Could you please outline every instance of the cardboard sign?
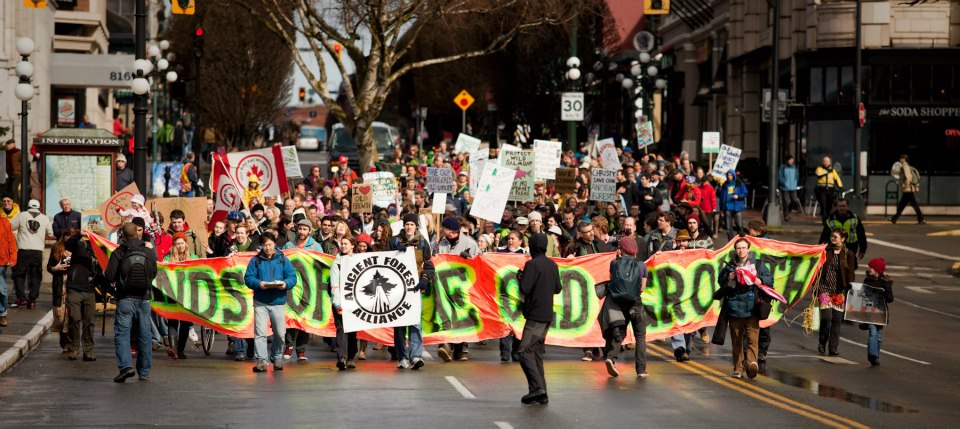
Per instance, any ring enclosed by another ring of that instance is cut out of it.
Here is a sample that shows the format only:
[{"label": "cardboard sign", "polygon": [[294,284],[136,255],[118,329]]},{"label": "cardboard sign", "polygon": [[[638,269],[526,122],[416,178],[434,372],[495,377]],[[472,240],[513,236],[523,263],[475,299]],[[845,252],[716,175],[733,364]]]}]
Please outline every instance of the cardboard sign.
[{"label": "cardboard sign", "polygon": [[371,185],[366,183],[352,184],[351,213],[372,213],[373,203],[373,189]]},{"label": "cardboard sign", "polygon": [[577,168],[557,168],[555,175],[556,176],[555,183],[555,192],[562,194],[571,194],[575,192],[575,186],[577,175]]},{"label": "cardboard sign", "polygon": [[146,202],[145,208],[152,213],[159,212],[162,216],[164,220],[163,227],[164,231],[169,230],[171,221],[170,214],[173,210],[180,210],[184,212],[187,229],[194,232],[199,239],[199,243],[195,243],[194,248],[187,248],[188,252],[196,254],[199,257],[205,257],[205,251],[202,245],[206,244],[207,231],[206,218],[206,212],[207,206],[205,197],[197,197],[191,198],[182,197],[178,198],[159,198],[148,200]]},{"label": "cardboard sign", "polygon": [[535,172],[534,176],[536,179],[555,180],[556,169],[560,167],[562,152],[562,143],[560,142],[541,140],[534,140],[535,166]]},{"label": "cardboard sign", "polygon": [[333,285],[339,292],[342,305],[344,332],[350,332],[387,327],[408,326],[420,323],[422,302],[421,295],[416,289],[419,278],[414,250],[409,248],[403,253],[392,251],[362,253],[344,257],[341,263],[342,268],[339,285]]},{"label": "cardboard sign", "polygon": [[469,153],[473,153],[477,150],[481,143],[481,140],[463,133],[460,133],[456,141],[455,146],[455,153],[459,154],[465,152]]},{"label": "cardboard sign", "polygon": [[446,168],[426,167],[426,191],[432,193],[447,193],[451,194],[455,192],[456,182],[455,184],[454,172],[452,169]]},{"label": "cardboard sign", "polygon": [[883,295],[883,289],[869,286],[862,283],[851,283],[851,288],[847,293],[845,305],[844,320],[855,322],[866,323],[878,325],[886,325],[888,321],[887,303]]},{"label": "cardboard sign", "polygon": [[296,148],[293,144],[288,146],[281,146],[281,153],[287,178],[301,178],[303,177]]},{"label": "cardboard sign", "polygon": [[447,197],[447,193],[437,193],[433,195],[431,214],[444,214],[446,205]]},{"label": "cardboard sign", "polygon": [[487,162],[481,174],[473,204],[470,210],[470,214],[475,217],[498,223],[502,220],[503,211],[506,206],[509,193],[516,174],[516,170],[500,166],[493,162]]},{"label": "cardboard sign", "polygon": [[702,139],[703,153],[718,153],[720,149],[720,132],[702,132]]},{"label": "cardboard sign", "polygon": [[653,127],[651,121],[647,121],[637,126],[638,149],[642,149],[653,144],[654,144]]},{"label": "cardboard sign", "polygon": [[378,207],[387,207],[391,204],[396,203],[398,192],[398,187],[393,173],[380,171],[381,172],[372,172],[363,174],[363,179],[364,183],[370,184],[372,188],[373,204]]},{"label": "cardboard sign", "polygon": [[[129,209],[131,205],[130,201],[133,196],[140,193],[136,183],[132,183],[118,192],[99,205],[98,209],[103,223],[108,231],[112,231],[120,227],[123,222],[123,217],[118,214],[118,209]],[[206,207],[204,202],[204,216]]]},{"label": "cardboard sign", "polygon": [[622,165],[616,151],[616,147],[613,138],[607,138],[596,142],[596,149],[599,154],[602,167],[609,170],[618,170],[622,168]]},{"label": "cardboard sign", "polygon": [[527,150],[521,151],[509,151],[501,153],[500,158],[502,166],[508,168],[516,170],[516,177],[512,184],[509,194],[508,200],[513,201],[528,202],[533,200],[534,192],[534,184],[535,180],[533,175],[535,167],[535,155],[533,151]]},{"label": "cardboard sign", "polygon": [[711,174],[719,179],[726,180],[726,172],[732,169],[736,169],[742,150],[725,144],[722,144],[716,160],[715,161]]},{"label": "cardboard sign", "polygon": [[475,160],[480,161],[489,159],[489,155],[490,149],[488,143],[484,143],[479,146],[475,152],[470,155],[470,160],[471,162]]},{"label": "cardboard sign", "polygon": [[591,185],[590,200],[599,201],[613,202],[617,200],[616,185],[616,174],[617,170],[613,170],[601,168],[595,168],[591,170]]}]

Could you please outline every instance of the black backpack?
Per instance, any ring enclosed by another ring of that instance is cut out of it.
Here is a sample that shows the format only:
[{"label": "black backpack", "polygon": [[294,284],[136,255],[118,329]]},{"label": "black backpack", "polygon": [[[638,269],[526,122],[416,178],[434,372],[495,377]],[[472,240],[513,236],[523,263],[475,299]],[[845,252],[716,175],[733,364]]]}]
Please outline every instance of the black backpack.
[{"label": "black backpack", "polygon": [[639,299],[641,279],[641,265],[643,262],[631,257],[623,258],[618,258],[611,264],[610,273],[610,280],[608,288],[608,296],[617,302],[627,304],[635,303]]},{"label": "black backpack", "polygon": [[143,247],[128,248],[121,261],[120,266],[120,280],[118,286],[118,291],[122,291],[126,295],[137,295],[141,296],[145,294],[151,286],[151,282],[147,267],[149,260]]}]

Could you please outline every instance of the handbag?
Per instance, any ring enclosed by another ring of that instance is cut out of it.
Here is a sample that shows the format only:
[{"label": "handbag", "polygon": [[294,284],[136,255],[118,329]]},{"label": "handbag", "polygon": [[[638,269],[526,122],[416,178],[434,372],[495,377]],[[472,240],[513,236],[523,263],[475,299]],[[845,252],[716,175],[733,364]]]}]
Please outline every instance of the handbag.
[{"label": "handbag", "polygon": [[725,339],[727,335],[728,323],[728,317],[721,303],[721,310],[711,339],[711,343],[722,346],[725,342]]},{"label": "handbag", "polygon": [[53,322],[51,328],[52,331],[57,332],[62,332],[66,325],[66,316],[67,318],[66,305],[67,295],[65,286],[63,287],[64,291],[62,296],[60,305],[53,309]]},{"label": "handbag", "polygon": [[759,298],[761,291],[755,289],[755,295],[757,296],[755,304],[753,311],[753,315],[761,321],[769,318],[772,308],[772,304],[767,300]]}]

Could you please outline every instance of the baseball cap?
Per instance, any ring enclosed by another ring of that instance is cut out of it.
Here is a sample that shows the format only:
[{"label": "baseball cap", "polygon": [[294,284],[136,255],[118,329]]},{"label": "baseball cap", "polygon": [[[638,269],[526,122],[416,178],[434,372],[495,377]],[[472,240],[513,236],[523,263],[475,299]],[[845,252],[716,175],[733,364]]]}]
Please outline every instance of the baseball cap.
[{"label": "baseball cap", "polygon": [[40,204],[38,200],[34,199],[30,199],[28,203],[28,208],[33,209],[38,209],[40,208]]},{"label": "baseball cap", "polygon": [[542,216],[539,212],[535,211],[528,214],[528,220],[531,221],[535,220],[543,222],[542,221]]}]

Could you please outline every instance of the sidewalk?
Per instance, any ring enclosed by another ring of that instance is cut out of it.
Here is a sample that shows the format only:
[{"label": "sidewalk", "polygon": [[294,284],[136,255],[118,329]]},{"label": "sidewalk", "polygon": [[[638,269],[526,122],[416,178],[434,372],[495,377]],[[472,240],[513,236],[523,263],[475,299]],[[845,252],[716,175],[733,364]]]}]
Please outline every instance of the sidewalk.
[{"label": "sidewalk", "polygon": [[[8,308],[8,326],[0,328],[0,376],[28,355],[38,344],[51,327],[53,320],[52,289],[52,276],[44,269],[42,279],[40,295],[37,301],[37,309],[29,310],[24,307]],[[14,284],[8,273],[8,297],[11,302],[16,301],[16,296]],[[43,265],[45,269],[49,248],[44,251]]]}]

